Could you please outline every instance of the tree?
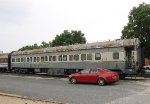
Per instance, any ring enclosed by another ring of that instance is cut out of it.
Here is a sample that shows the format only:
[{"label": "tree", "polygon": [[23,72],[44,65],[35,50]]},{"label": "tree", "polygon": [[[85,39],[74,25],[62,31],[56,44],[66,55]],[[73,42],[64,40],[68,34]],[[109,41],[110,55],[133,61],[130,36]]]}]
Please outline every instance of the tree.
[{"label": "tree", "polygon": [[45,41],[43,41],[40,46],[40,48],[44,48],[51,47],[51,43],[50,40],[47,44]]},{"label": "tree", "polygon": [[28,50],[37,49],[40,47],[35,43],[34,45],[30,45],[24,46],[18,50],[21,51]]},{"label": "tree", "polygon": [[53,46],[53,47],[56,46],[60,46],[69,45],[77,43],[82,43],[80,44],[85,43],[86,43],[86,40],[83,33],[80,31],[73,31],[69,32],[68,30],[64,30],[64,32],[59,35],[56,35],[55,39],[51,42],[49,41],[48,43],[44,41],[41,43],[42,44],[38,46],[36,43],[34,45],[30,45],[24,46],[18,50],[20,51],[29,50],[41,48],[45,48]]},{"label": "tree", "polygon": [[[121,38],[123,39],[134,38],[139,38],[139,39],[141,42],[144,47],[145,45],[145,49],[149,49],[148,50],[145,50],[147,54],[147,51],[149,51],[150,52],[149,50],[150,50],[150,4],[148,4],[142,3],[141,5],[140,3],[138,7],[133,7],[133,8],[130,12],[130,13],[128,17],[129,21],[126,27],[125,25],[123,31],[122,29],[122,34]],[[150,57],[150,53],[149,54]]]},{"label": "tree", "polygon": [[70,33],[68,30],[64,30],[64,32],[59,35],[58,34],[52,42],[52,46],[55,47],[53,46],[58,46],[71,45],[77,43],[81,44],[86,43],[86,40],[83,33],[80,31],[76,31],[72,30]]}]

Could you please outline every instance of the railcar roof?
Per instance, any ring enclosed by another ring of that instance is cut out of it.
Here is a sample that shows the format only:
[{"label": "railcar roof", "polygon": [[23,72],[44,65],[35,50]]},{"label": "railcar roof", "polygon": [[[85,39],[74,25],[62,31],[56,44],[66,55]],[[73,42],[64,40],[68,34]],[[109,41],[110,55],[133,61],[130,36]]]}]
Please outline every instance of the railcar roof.
[{"label": "railcar roof", "polygon": [[139,40],[136,38],[132,39],[126,39],[122,40],[118,39],[120,40],[108,41],[102,42],[90,43],[82,44],[70,45],[66,46],[52,47],[37,49],[29,50],[21,51],[17,51],[12,53],[13,56],[18,55],[23,55],[36,54],[47,53],[58,52],[73,51],[79,50],[90,49],[106,48],[119,47],[128,47],[132,46],[139,45],[140,41],[139,43]]},{"label": "railcar roof", "polygon": [[8,55],[10,53],[0,53],[0,56]]}]

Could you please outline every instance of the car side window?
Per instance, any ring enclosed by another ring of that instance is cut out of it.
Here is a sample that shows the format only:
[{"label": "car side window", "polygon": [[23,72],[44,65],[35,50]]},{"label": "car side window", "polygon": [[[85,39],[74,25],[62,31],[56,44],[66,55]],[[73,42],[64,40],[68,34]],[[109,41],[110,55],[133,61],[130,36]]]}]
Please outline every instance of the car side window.
[{"label": "car side window", "polygon": [[88,74],[90,71],[90,69],[85,69],[81,71],[81,74]]},{"label": "car side window", "polygon": [[99,73],[101,72],[97,69],[91,69],[90,73],[93,73],[91,74],[95,73]]}]

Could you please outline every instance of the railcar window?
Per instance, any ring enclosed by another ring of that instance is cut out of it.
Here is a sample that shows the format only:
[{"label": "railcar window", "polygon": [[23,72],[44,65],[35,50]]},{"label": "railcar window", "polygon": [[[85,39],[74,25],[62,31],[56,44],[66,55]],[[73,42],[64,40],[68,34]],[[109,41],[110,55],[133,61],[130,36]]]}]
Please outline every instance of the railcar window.
[{"label": "railcar window", "polygon": [[18,58],[16,58],[16,62],[18,62]]},{"label": "railcar window", "polygon": [[95,60],[101,60],[101,54],[99,53],[95,53]]},{"label": "railcar window", "polygon": [[53,56],[53,61],[56,61],[56,56]]},{"label": "railcar window", "polygon": [[92,54],[87,54],[87,60],[92,60]]},{"label": "railcar window", "polygon": [[52,61],[52,56],[49,56],[49,61]]},{"label": "railcar window", "polygon": [[24,62],[26,62],[26,58],[24,58]]},{"label": "railcar window", "polygon": [[6,62],[5,59],[2,59],[2,63],[5,63]]},{"label": "railcar window", "polygon": [[34,62],[36,62],[36,57],[34,57]]},{"label": "railcar window", "polygon": [[48,56],[45,56],[45,61],[48,61]]},{"label": "railcar window", "polygon": [[67,55],[63,55],[63,61],[67,61]]},{"label": "railcar window", "polygon": [[21,58],[21,62],[23,62],[23,58]]},{"label": "railcar window", "polygon": [[30,62],[32,62],[32,57],[30,57]]},{"label": "railcar window", "polygon": [[5,59],[5,62],[8,63],[8,59]]},{"label": "railcar window", "polygon": [[20,58],[17,58],[17,62],[20,62]]},{"label": "railcar window", "polygon": [[79,55],[77,54],[75,55],[74,56],[74,60],[77,61],[79,60]]},{"label": "railcar window", "polygon": [[0,59],[0,63],[3,63],[3,61],[4,60]]},{"label": "railcar window", "polygon": [[119,59],[119,52],[114,52],[113,55],[113,59]]},{"label": "railcar window", "polygon": [[15,58],[12,58],[12,62],[15,62]]},{"label": "railcar window", "polygon": [[29,62],[29,58],[27,58],[27,62]]},{"label": "railcar window", "polygon": [[58,57],[58,61],[62,61],[62,55],[59,55]]},{"label": "railcar window", "polygon": [[86,54],[81,54],[81,59],[82,61],[86,60]]},{"label": "railcar window", "polygon": [[4,58],[5,59],[0,59],[0,63],[7,63],[8,61],[8,59]]},{"label": "railcar window", "polygon": [[44,60],[44,56],[41,57],[41,62],[45,61]]},{"label": "railcar window", "polygon": [[37,57],[37,62],[40,62],[40,57]]},{"label": "railcar window", "polygon": [[3,59],[0,59],[0,63],[3,63]]},{"label": "railcar window", "polygon": [[0,59],[0,63],[3,63],[3,59]]},{"label": "railcar window", "polygon": [[73,55],[69,55],[69,61],[73,61]]}]

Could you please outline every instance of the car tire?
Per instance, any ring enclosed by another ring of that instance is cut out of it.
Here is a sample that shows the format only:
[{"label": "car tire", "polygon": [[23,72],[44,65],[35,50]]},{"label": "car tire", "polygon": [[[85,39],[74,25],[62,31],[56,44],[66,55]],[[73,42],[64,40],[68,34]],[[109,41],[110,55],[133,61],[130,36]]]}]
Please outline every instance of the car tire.
[{"label": "car tire", "polygon": [[124,80],[127,75],[123,74],[121,74],[119,78],[122,80]]},{"label": "car tire", "polygon": [[70,83],[72,84],[76,84],[77,83],[77,79],[73,77],[70,79]]},{"label": "car tire", "polygon": [[99,78],[97,82],[98,84],[98,85],[102,86],[105,85],[105,80],[103,78]]}]

